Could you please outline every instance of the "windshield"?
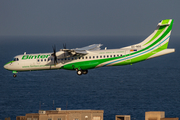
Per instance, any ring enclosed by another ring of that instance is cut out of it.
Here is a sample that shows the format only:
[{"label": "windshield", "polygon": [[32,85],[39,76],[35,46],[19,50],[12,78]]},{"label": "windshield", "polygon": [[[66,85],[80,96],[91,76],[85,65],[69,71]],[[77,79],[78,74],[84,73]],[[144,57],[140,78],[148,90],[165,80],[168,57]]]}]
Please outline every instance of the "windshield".
[{"label": "windshield", "polygon": [[13,61],[19,61],[19,59],[17,58],[13,58]]}]

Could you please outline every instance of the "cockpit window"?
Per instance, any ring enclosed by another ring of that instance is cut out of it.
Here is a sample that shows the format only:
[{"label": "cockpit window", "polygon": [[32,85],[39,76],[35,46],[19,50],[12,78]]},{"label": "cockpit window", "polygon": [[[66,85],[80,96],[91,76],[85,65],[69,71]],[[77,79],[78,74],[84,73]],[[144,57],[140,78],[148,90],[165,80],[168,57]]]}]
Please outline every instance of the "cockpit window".
[{"label": "cockpit window", "polygon": [[13,58],[13,61],[19,61],[19,59],[17,58]]}]

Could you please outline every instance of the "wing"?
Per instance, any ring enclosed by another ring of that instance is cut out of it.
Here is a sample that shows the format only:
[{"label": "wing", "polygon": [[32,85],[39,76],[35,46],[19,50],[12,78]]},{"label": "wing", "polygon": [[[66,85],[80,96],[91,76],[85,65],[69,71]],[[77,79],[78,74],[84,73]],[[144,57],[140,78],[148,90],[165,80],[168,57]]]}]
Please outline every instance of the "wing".
[{"label": "wing", "polygon": [[100,47],[103,45],[101,44],[93,44],[85,47],[72,49],[62,49],[62,51],[67,52],[73,55],[80,54],[78,55],[83,54],[87,54],[88,52],[86,51],[100,50]]}]

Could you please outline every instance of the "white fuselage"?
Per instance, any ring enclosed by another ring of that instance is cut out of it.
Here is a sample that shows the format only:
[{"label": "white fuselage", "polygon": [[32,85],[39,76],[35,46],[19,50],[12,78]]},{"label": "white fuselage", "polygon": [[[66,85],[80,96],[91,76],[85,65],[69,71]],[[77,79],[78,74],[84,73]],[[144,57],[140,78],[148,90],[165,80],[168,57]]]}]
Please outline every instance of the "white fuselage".
[{"label": "white fuselage", "polygon": [[[41,70],[46,70],[55,69],[59,69],[63,66],[67,64],[79,62],[96,60],[100,59],[104,59],[116,57],[120,57],[131,53],[135,52],[128,48],[124,49],[114,49],[102,50],[92,51],[88,51],[88,54],[79,56],[70,56],[64,57],[64,53],[60,51],[58,52],[57,53],[59,57],[57,57],[57,64],[54,64],[54,57],[51,56],[51,53],[46,53],[32,54],[28,54],[15,56],[15,58],[18,58],[18,61],[14,61],[10,63],[5,65],[4,68],[5,68],[12,71],[22,71]],[[166,49],[160,53],[155,54],[152,56],[148,58],[148,59],[170,53],[174,52],[174,49]],[[132,60],[127,58],[129,57],[125,57],[124,60],[125,61],[128,63],[132,62],[130,61]],[[101,67],[105,65],[106,63],[102,64],[100,64],[97,66],[95,67]],[[107,65],[110,66],[112,65]]]},{"label": "white fuselage", "polygon": [[[13,58],[18,58],[18,60],[5,65],[4,67],[9,70],[19,71],[23,71],[40,70],[56,69],[60,69],[63,65],[75,62],[78,62],[92,60],[103,59],[115,57],[116,57],[131,53],[130,52],[130,50],[122,49],[109,49],[107,50],[102,50],[92,51],[88,51],[88,54],[79,56],[74,56],[64,57],[64,53],[60,51],[58,52],[57,53],[59,57],[57,57],[57,63],[58,64],[54,65],[54,58],[50,55],[53,53],[46,53],[32,54],[18,55]],[[100,67],[102,66],[97,66]]]}]

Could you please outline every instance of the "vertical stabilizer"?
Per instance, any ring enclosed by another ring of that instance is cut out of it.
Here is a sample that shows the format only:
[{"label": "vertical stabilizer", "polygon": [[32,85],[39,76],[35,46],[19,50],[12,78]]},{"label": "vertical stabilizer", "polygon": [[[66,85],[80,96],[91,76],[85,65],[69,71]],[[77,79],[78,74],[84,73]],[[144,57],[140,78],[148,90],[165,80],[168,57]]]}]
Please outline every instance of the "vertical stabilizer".
[{"label": "vertical stabilizer", "polygon": [[[161,20],[158,24],[154,32],[150,35],[143,41],[137,44],[125,47],[123,48],[132,48],[137,49],[135,48],[139,49],[143,49],[149,46],[151,46],[160,42],[159,47],[166,48],[167,48],[169,40],[170,37],[173,24],[173,21],[175,20],[171,19],[164,19],[166,20]],[[165,42],[163,42],[161,41],[165,40]]]},{"label": "vertical stabilizer", "polygon": [[167,19],[160,21],[157,26],[156,30],[148,37],[142,42],[140,43],[143,48],[144,48],[156,42],[156,41],[160,41],[164,39],[166,39],[166,42],[164,42],[160,45],[162,46],[162,44],[164,48],[167,48],[171,32],[173,23],[173,19]]}]

